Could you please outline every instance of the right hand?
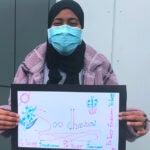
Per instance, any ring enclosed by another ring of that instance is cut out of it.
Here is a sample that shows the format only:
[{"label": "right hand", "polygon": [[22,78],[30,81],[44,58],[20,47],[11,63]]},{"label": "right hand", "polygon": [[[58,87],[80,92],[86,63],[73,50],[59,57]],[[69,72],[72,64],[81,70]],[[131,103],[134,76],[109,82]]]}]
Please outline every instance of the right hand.
[{"label": "right hand", "polygon": [[11,129],[15,128],[18,124],[19,120],[19,115],[17,113],[1,109],[0,110],[0,129],[2,130]]}]

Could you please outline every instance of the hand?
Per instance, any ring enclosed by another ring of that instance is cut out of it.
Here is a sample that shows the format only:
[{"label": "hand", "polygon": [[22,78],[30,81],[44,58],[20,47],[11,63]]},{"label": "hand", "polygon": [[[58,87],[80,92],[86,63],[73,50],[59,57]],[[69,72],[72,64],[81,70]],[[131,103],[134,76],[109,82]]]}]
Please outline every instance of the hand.
[{"label": "hand", "polygon": [[9,111],[1,109],[0,110],[0,129],[2,129],[2,130],[15,128],[18,124],[19,120],[19,115],[16,113]]},{"label": "hand", "polygon": [[123,120],[127,121],[127,126],[129,126],[133,127],[134,130],[140,135],[141,135],[141,136],[146,134],[147,133],[145,129],[147,119],[146,116],[143,111],[137,110],[130,110],[126,112],[120,112],[119,115],[119,120]]}]

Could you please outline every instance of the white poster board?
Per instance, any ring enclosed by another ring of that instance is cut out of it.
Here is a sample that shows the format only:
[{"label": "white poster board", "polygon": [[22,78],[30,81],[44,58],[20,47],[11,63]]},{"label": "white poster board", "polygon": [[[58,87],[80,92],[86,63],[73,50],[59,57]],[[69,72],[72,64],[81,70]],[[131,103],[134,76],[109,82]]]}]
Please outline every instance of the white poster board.
[{"label": "white poster board", "polygon": [[[98,88],[92,91],[88,90],[93,86],[87,87],[89,86],[80,87],[82,91],[77,91],[73,89],[67,88],[71,91],[65,91],[59,87],[60,89],[55,88],[55,91],[49,91],[47,87],[42,86],[44,90],[40,91],[34,90],[35,88],[27,90],[19,90],[16,92],[17,100],[17,111],[20,116],[20,122],[18,126],[17,133],[17,147],[19,148],[60,149],[86,149],[115,150],[119,150],[119,121],[118,117],[120,105],[120,91],[102,91]],[[111,88],[109,87],[107,90]]]}]

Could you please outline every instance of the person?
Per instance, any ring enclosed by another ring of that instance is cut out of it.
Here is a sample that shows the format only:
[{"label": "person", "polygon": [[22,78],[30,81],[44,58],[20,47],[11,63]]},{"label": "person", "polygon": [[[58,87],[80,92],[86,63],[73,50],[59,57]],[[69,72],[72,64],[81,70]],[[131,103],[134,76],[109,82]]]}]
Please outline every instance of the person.
[{"label": "person", "polygon": [[[85,43],[82,38],[82,34],[84,27],[84,13],[80,5],[76,2],[72,0],[61,0],[52,6],[49,12],[48,21],[47,38],[47,42],[43,43],[38,46],[26,56],[25,60],[19,66],[14,79],[13,83],[18,84],[62,84],[97,85],[119,85],[115,74],[109,62],[105,56],[97,52],[92,47]],[[127,121],[127,140],[132,141],[144,135],[148,132],[149,128],[149,123],[145,113],[141,110],[134,109],[130,109],[125,112],[119,112],[119,119]],[[9,98],[9,105],[1,106],[0,109],[0,131],[1,135],[11,135],[11,129],[15,128],[18,124],[19,120],[19,116],[16,112],[11,112],[10,104],[13,103],[13,99]]]}]

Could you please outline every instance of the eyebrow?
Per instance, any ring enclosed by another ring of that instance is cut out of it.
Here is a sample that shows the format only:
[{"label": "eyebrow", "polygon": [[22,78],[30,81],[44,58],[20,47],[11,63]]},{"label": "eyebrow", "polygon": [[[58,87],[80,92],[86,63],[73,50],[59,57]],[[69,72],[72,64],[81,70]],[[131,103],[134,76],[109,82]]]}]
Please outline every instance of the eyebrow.
[{"label": "eyebrow", "polygon": [[67,19],[70,21],[74,20],[79,22],[79,19],[77,18],[71,18]]},{"label": "eyebrow", "polygon": [[[70,18],[67,20],[71,21],[74,20],[79,21],[78,18]],[[61,18],[55,18],[53,21],[57,20],[55,21],[59,20],[57,21],[63,21],[63,19]]]},{"label": "eyebrow", "polygon": [[62,18],[56,18],[52,21],[59,20],[57,21],[62,21]]}]

